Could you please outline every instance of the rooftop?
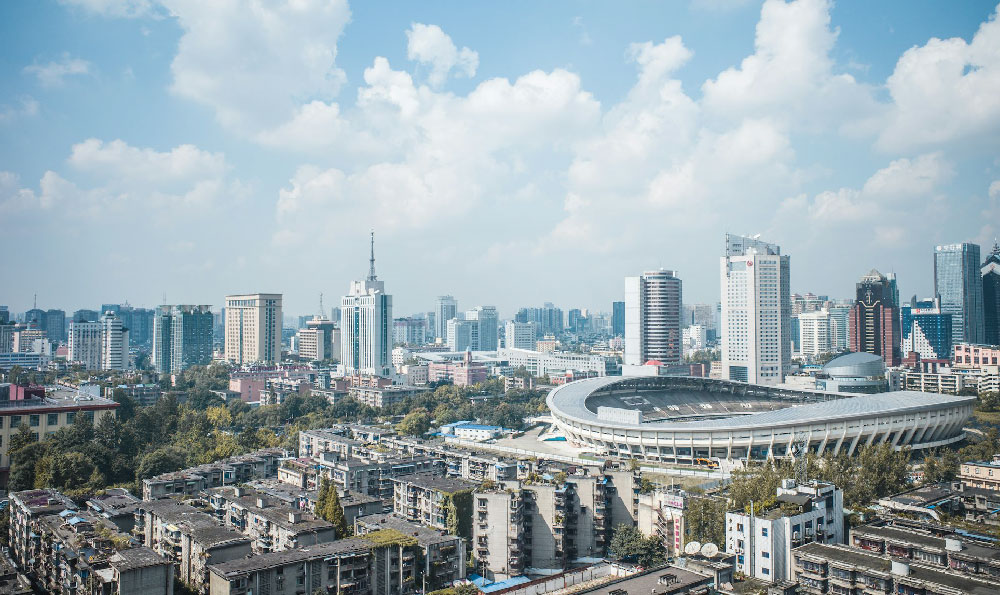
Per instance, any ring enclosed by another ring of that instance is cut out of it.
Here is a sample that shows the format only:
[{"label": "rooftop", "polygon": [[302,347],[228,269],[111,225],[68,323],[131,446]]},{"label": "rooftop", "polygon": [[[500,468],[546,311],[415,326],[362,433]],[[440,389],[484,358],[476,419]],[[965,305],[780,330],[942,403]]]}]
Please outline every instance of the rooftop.
[{"label": "rooftop", "polygon": [[[906,545],[913,545],[930,550],[945,551],[945,538],[936,536],[930,533],[922,531],[889,526],[878,526],[864,525],[852,529],[852,535],[875,537]],[[971,557],[983,560],[1000,562],[1000,548],[978,544],[966,539],[960,539],[957,535],[953,537],[962,542],[962,549],[957,552],[951,552],[961,557]]]},{"label": "rooftop", "polygon": [[141,568],[171,564],[170,562],[149,548],[143,547],[135,547],[130,549],[122,550],[117,552],[109,558],[109,563],[120,572]]},{"label": "rooftop", "polygon": [[59,512],[66,509],[76,509],[76,506],[72,500],[53,489],[37,489],[18,492],[11,494],[11,499],[20,503],[27,508],[30,514],[34,515]]},{"label": "rooftop", "polygon": [[425,546],[455,542],[459,537],[428,528],[411,522],[392,514],[375,514],[357,517],[356,524],[363,525],[371,530],[394,529],[406,535],[414,537],[420,546]]},{"label": "rooftop", "polygon": [[475,482],[457,478],[450,478],[431,473],[417,473],[397,478],[392,478],[394,482],[410,484],[423,488],[448,493],[452,493],[464,491],[471,491],[480,485]]},{"label": "rooftop", "polygon": [[242,574],[283,566],[312,559],[322,558],[350,553],[369,552],[374,544],[363,538],[348,538],[307,547],[255,555],[250,557],[225,562],[209,566],[210,571],[219,575],[229,578]]}]

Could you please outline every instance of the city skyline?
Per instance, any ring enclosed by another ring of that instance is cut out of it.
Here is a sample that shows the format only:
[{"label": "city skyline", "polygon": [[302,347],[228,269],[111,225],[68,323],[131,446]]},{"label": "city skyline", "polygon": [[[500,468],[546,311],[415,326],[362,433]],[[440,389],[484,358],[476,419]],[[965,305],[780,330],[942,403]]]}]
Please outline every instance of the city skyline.
[{"label": "city skyline", "polygon": [[[480,6],[391,4],[393,11],[360,4],[305,2],[309,15],[281,6],[249,16],[194,2],[73,2],[4,5],[4,64],[0,66],[0,206],[20,246],[38,246],[3,269],[18,280],[3,298],[13,311],[28,310],[36,293],[41,307],[71,311],[113,299],[152,308],[161,301],[221,305],[224,295],[261,289],[285,294],[288,313],[312,313],[319,294],[336,295],[362,272],[363,236],[370,227],[379,230],[383,276],[394,283],[397,312],[431,311],[436,296],[451,292],[463,304],[493,304],[505,317],[519,307],[547,302],[604,311],[621,298],[619,278],[636,271],[669,268],[685,280],[688,303],[715,302],[717,241],[724,233],[765,235],[794,255],[792,291],[847,297],[853,281],[870,268],[898,274],[903,295],[931,295],[933,246],[964,241],[992,247],[1000,218],[1000,171],[996,162],[1000,113],[995,101],[1000,30],[993,2],[966,2],[961,10],[935,3],[833,4],[816,0],[627,6],[529,5],[508,12]],[[268,49],[253,78],[232,75],[252,46]],[[585,262],[588,274],[552,281],[551,271]],[[236,34],[214,38],[207,33],[224,19]],[[90,284],[91,270],[79,262],[100,264],[103,282]],[[302,59],[305,46],[317,50],[312,63]],[[933,65],[935,77],[915,76]],[[30,35],[43,26],[51,35]]]}]

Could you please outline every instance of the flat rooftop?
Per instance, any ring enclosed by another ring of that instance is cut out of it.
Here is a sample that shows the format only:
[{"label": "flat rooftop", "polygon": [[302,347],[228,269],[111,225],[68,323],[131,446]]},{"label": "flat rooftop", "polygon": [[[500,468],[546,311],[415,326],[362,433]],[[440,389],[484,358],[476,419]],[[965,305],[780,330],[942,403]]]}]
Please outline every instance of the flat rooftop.
[{"label": "flat rooftop", "polygon": [[672,594],[686,593],[692,588],[703,585],[709,585],[713,583],[713,578],[675,567],[667,567],[644,574],[631,577],[624,580],[589,589],[584,589],[576,592],[597,595],[607,595],[622,590],[630,595],[643,593]]},{"label": "flat rooftop", "polygon": [[255,555],[247,558],[233,560],[210,566],[210,571],[228,578],[242,574],[283,566],[312,559],[345,554],[367,552],[371,550],[373,546],[371,542],[363,538],[348,538],[307,547]]},{"label": "flat rooftop", "polygon": [[457,478],[450,478],[430,473],[417,473],[397,478],[392,478],[394,482],[411,484],[421,488],[449,493],[473,490],[480,485],[475,482]]},{"label": "flat rooftop", "polygon": [[406,520],[393,514],[374,514],[358,517],[355,524],[367,526],[371,530],[394,529],[405,535],[414,537],[420,545],[425,547],[431,545],[449,543],[453,543],[460,538],[454,535],[444,534],[440,531],[431,529]]}]

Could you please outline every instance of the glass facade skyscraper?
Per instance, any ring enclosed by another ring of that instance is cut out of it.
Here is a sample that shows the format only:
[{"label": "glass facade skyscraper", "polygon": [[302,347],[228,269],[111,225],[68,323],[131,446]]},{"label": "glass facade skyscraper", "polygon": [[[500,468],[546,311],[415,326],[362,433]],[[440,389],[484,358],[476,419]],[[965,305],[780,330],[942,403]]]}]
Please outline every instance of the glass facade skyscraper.
[{"label": "glass facade skyscraper", "polygon": [[917,300],[915,296],[908,304],[904,304],[901,308],[903,354],[907,355],[912,352],[918,353],[922,359],[945,359],[950,358],[952,350],[952,315],[941,312],[939,299]]},{"label": "glass facade skyscraper", "polygon": [[992,345],[1000,345],[1000,245],[995,244],[993,250],[987,257],[981,269],[982,277],[984,308],[984,325],[985,343]]},{"label": "glass facade skyscraper", "polygon": [[612,303],[612,335],[618,337],[623,337],[625,332],[625,301],[617,301]]},{"label": "glass facade skyscraper", "polygon": [[981,344],[985,341],[984,330],[984,312],[982,282],[980,270],[980,246],[970,243],[938,245],[935,250],[934,267],[935,291],[940,298],[941,311],[952,315],[952,344],[965,343]]}]

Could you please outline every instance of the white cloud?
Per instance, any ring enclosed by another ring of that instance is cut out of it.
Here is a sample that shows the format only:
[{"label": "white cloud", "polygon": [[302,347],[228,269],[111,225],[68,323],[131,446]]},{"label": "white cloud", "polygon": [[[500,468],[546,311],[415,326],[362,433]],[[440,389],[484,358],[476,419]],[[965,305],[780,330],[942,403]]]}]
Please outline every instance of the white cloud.
[{"label": "white cloud", "polygon": [[863,193],[870,196],[901,197],[926,196],[932,192],[943,182],[951,178],[955,171],[950,163],[945,160],[941,151],[919,156],[915,159],[901,158],[893,161],[886,167],[875,173],[864,185]]},{"label": "white cloud", "polygon": [[933,38],[924,45],[907,50],[898,61],[887,83],[893,102],[889,118],[877,141],[884,150],[896,150],[970,139],[984,140],[995,146],[1000,129],[1000,50],[999,8],[982,24],[970,43],[960,38],[942,39]]},{"label": "white cloud", "polygon": [[74,58],[67,54],[63,54],[59,60],[42,64],[36,63],[25,67],[24,72],[35,76],[42,85],[48,87],[53,87],[63,85],[65,77],[77,75],[85,75],[91,72],[91,62],[78,58]]},{"label": "white cloud", "polygon": [[479,61],[478,53],[466,47],[458,49],[450,38],[439,26],[414,23],[406,33],[408,38],[407,51],[408,58],[430,66],[431,70],[427,80],[431,85],[437,87],[443,85],[453,68],[459,74],[470,78],[475,75]]},{"label": "white cloud", "polygon": [[39,111],[39,102],[30,96],[25,96],[19,99],[18,104],[14,106],[6,105],[0,105],[0,123],[9,122],[22,117],[31,117],[37,115]]},{"label": "white cloud", "polygon": [[210,107],[223,125],[248,136],[282,125],[295,117],[301,106],[314,101],[329,101],[337,95],[346,75],[336,65],[337,41],[351,15],[345,0],[286,0],[278,3],[250,2],[205,2],[201,0],[163,0],[171,15],[176,17],[183,33],[171,67],[174,79],[171,89],[176,94]]}]

